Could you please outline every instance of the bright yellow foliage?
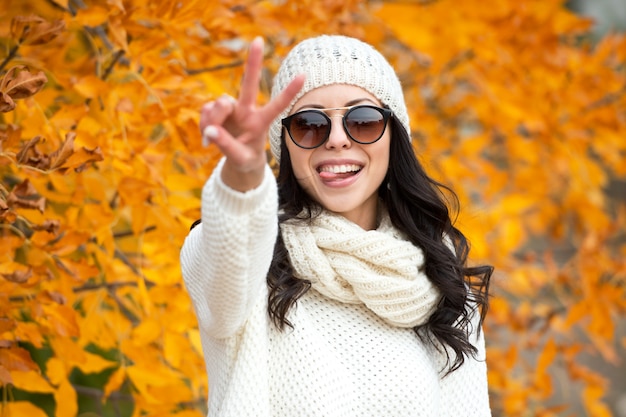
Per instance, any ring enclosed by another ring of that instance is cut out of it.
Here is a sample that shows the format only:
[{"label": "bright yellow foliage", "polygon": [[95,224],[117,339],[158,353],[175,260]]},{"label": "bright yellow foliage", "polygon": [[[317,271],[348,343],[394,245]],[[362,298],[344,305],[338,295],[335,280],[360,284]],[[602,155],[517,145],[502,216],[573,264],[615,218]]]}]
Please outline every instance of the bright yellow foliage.
[{"label": "bright yellow foliage", "polygon": [[[395,65],[405,88],[417,153],[429,171],[458,192],[462,208],[458,224],[472,242],[472,261],[496,265],[492,304],[486,324],[490,386],[494,416],[612,415],[606,401],[612,382],[583,362],[583,355],[595,355],[616,366],[626,343],[615,327],[626,315],[626,37],[613,32],[592,44],[587,35],[592,23],[569,12],[561,0],[478,1],[252,0],[21,0],[0,0],[0,383],[3,395],[1,416],[72,417],[87,411],[79,400],[87,388],[102,393],[104,403],[116,395],[132,395],[133,405],[124,415],[203,416],[208,389],[197,325],[181,279],[178,253],[191,223],[199,217],[199,191],[220,157],[215,147],[202,148],[197,124],[200,105],[226,92],[237,95],[247,45],[257,34],[266,38],[266,68],[259,102],[267,100],[271,77],[284,55],[298,40],[321,33],[340,33],[362,38],[379,48]],[[566,395],[580,399],[582,412],[566,402],[556,379],[560,371],[571,384]],[[30,394],[48,394],[54,408],[23,400]]]}]

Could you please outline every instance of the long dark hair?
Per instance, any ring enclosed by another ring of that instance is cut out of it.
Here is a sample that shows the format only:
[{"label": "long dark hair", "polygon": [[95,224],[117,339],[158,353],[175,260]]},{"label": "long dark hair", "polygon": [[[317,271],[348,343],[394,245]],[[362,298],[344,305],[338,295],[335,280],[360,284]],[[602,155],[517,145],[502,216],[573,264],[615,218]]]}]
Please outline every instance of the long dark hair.
[{"label": "long dark hair", "polygon": [[[413,328],[421,339],[425,337],[436,347],[446,353],[449,368],[448,373],[455,371],[464,363],[465,355],[476,355],[477,350],[469,340],[471,318],[477,308],[481,325],[488,308],[488,289],[493,267],[487,265],[467,267],[469,245],[465,237],[453,224],[447,203],[458,208],[458,199],[452,190],[430,178],[420,164],[410,143],[410,139],[402,124],[392,117],[390,121],[391,133],[389,168],[385,179],[378,190],[379,196],[386,206],[392,223],[408,237],[412,243],[423,250],[425,257],[424,272],[435,286],[441,291],[442,298],[437,308],[425,325]],[[268,313],[275,325],[281,329],[292,325],[287,318],[289,310],[310,287],[310,282],[295,278],[286,248],[279,232],[274,250],[274,256],[267,277],[269,292]],[[279,223],[305,212],[312,218],[321,211],[321,207],[300,187],[293,173],[288,150],[282,137],[281,144],[281,157],[277,179],[280,211]],[[454,247],[456,254],[451,251],[444,241],[444,235],[449,238]],[[455,358],[452,362],[446,346],[454,352]]]}]

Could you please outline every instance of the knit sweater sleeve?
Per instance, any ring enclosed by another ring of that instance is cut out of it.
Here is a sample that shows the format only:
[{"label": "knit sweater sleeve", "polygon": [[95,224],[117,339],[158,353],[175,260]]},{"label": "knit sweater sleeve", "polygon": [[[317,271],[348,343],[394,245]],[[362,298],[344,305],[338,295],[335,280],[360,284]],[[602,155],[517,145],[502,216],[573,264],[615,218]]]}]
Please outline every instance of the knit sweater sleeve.
[{"label": "knit sweater sleeve", "polygon": [[276,184],[272,171],[266,166],[263,182],[256,188],[244,193],[233,190],[223,183],[220,176],[225,159],[222,159],[203,188],[202,195],[202,222],[191,231],[185,240],[181,252],[181,265],[184,282],[193,303],[199,325],[203,331],[215,338],[224,338],[233,335],[244,325],[257,301],[266,294],[266,277],[271,261],[277,233],[277,195]]}]

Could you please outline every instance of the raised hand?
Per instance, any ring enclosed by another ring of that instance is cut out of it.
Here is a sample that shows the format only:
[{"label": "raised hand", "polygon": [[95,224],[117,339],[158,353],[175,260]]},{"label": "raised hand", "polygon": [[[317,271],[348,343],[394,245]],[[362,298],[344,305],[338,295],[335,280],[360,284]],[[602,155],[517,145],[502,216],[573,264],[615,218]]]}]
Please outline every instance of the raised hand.
[{"label": "raised hand", "polygon": [[203,140],[206,145],[209,141],[217,145],[226,158],[222,173],[222,179],[226,185],[239,191],[246,191],[259,185],[262,181],[267,161],[265,150],[268,130],[271,123],[291,101],[302,87],[304,82],[304,75],[297,76],[279,95],[263,106],[258,107],[256,103],[261,75],[263,54],[263,39],[258,37],[251,43],[243,77],[240,96],[236,99],[226,95],[204,105],[200,117],[200,128],[203,133]]}]

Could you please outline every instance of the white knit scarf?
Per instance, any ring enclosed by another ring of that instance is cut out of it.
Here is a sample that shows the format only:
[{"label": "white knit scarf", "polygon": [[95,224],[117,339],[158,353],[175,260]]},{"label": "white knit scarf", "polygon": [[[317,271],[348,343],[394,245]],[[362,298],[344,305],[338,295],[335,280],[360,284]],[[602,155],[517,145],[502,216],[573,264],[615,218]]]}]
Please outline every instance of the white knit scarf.
[{"label": "white knit scarf", "polygon": [[388,323],[400,327],[413,327],[425,323],[436,308],[441,296],[439,291],[421,270],[424,262],[423,252],[406,239],[392,224],[387,213],[382,214],[379,229],[367,231],[339,215],[324,211],[310,222],[306,220],[291,219],[281,224],[281,233],[297,278],[310,280],[313,288],[328,297],[346,303],[362,303]]}]

